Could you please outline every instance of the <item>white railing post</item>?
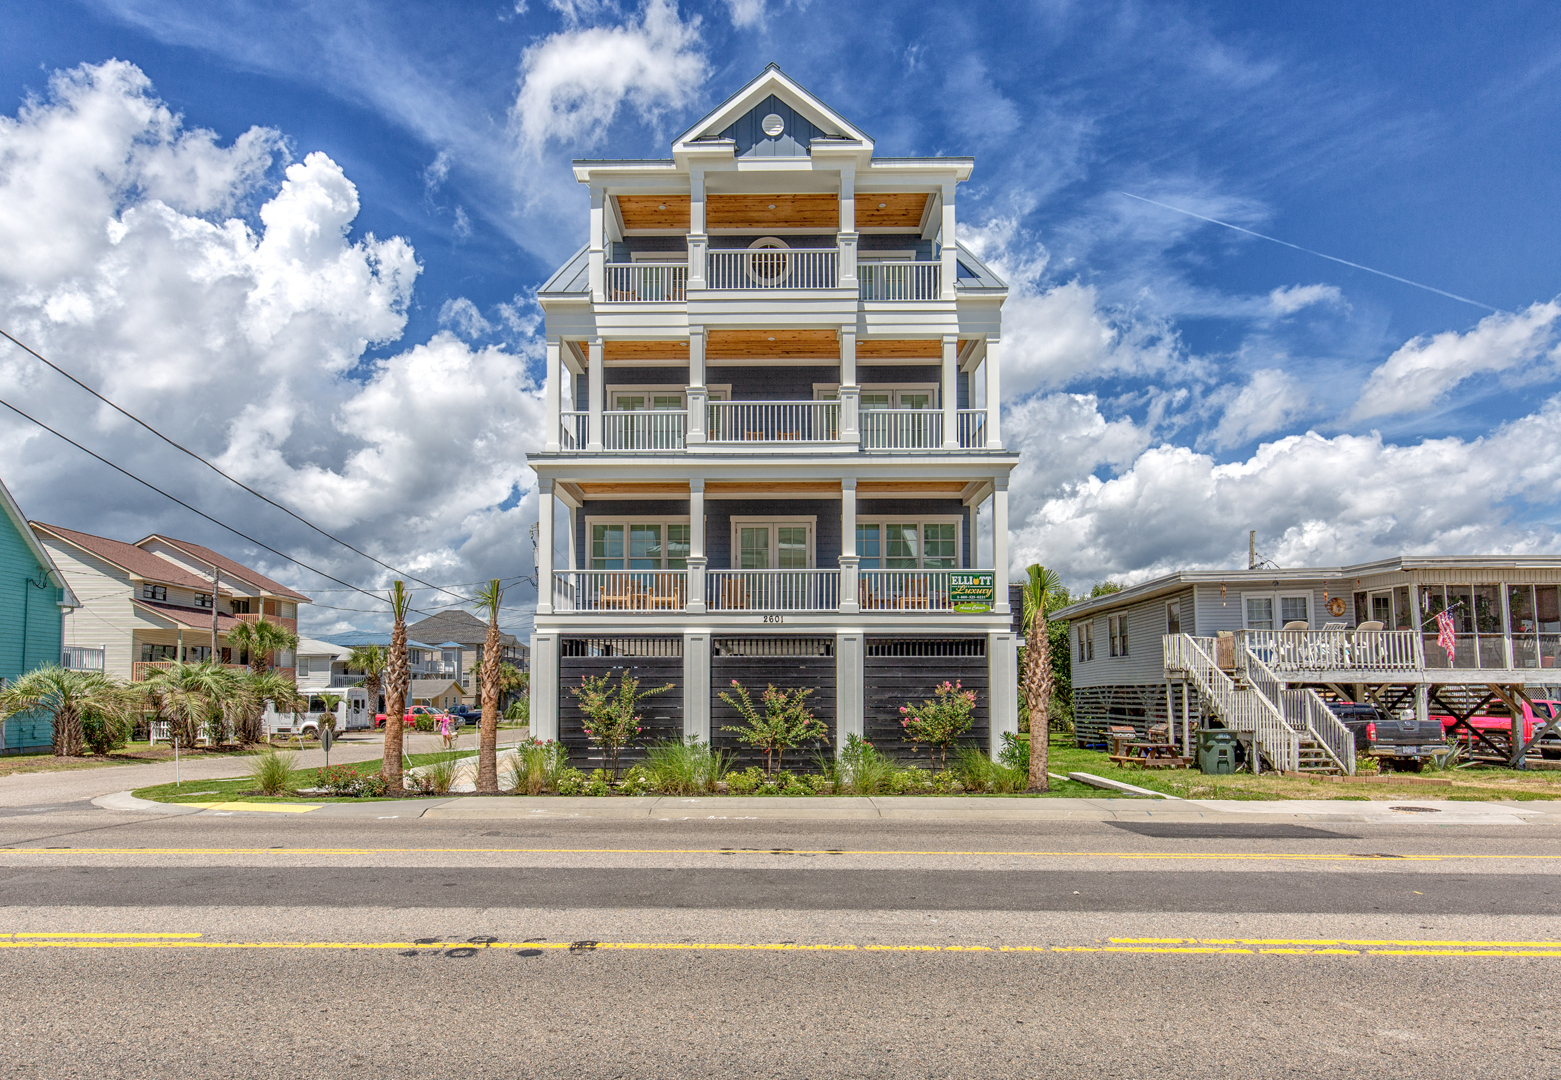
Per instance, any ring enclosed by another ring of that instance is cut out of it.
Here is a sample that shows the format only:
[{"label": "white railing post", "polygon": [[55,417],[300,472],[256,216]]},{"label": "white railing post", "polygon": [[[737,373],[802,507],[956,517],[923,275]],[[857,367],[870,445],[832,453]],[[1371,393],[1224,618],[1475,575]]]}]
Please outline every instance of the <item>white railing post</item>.
[{"label": "white railing post", "polygon": [[600,303],[605,299],[605,236],[606,196],[603,188],[593,186],[590,190],[590,228],[588,263],[589,285],[593,302]]},{"label": "white railing post", "polygon": [[688,444],[703,444],[707,438],[706,432],[708,391],[706,385],[705,334],[702,326],[690,327],[689,352],[689,384],[686,389],[688,413],[688,420],[686,440]]},{"label": "white railing post", "polygon": [[[690,613],[702,613],[706,611],[707,578],[708,559],[703,556],[690,556],[687,560],[688,589],[685,609]],[[696,524],[693,528],[697,530],[700,526]]]},{"label": "white railing post", "polygon": [[956,300],[957,258],[955,200],[956,183],[946,183],[942,187],[941,265],[941,300]]},{"label": "white railing post", "polygon": [[957,407],[958,403],[958,339],[956,335],[945,335],[942,340],[942,368],[941,405],[943,433],[943,448],[948,449],[958,449]]},{"label": "white railing post", "polygon": [[858,238],[855,221],[854,166],[844,165],[840,173],[838,233],[837,238],[838,264],[839,278],[837,284],[839,288],[857,288],[856,266],[856,254]]},{"label": "white railing post", "polygon": [[860,389],[857,383],[856,360],[856,327],[852,325],[842,327],[839,334],[840,352],[838,397],[840,402],[840,440],[849,443],[860,443],[858,416],[860,401]]},{"label": "white railing post", "polygon": [[839,609],[841,613],[855,613],[860,610],[859,597],[859,575],[860,557],[854,554],[850,555],[843,555],[839,557],[840,571],[840,588]]},{"label": "white railing post", "polygon": [[706,266],[706,256],[708,241],[706,233],[706,211],[704,171],[696,168],[690,171],[690,224],[687,239],[688,278],[687,289],[707,289]]},{"label": "white railing post", "polygon": [[605,393],[604,376],[604,340],[598,337],[590,340],[588,348],[588,433],[587,450],[600,452],[603,448],[602,417]]},{"label": "white railing post", "polygon": [[546,363],[544,452],[558,452],[560,448],[561,402],[561,340],[555,335],[548,335],[546,339]]}]

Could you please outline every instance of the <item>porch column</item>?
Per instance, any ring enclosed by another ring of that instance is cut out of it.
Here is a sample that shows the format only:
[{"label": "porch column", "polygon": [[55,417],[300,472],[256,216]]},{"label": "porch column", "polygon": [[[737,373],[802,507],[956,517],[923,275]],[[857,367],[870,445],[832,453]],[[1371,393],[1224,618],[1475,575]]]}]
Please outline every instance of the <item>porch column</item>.
[{"label": "porch column", "polygon": [[603,338],[596,337],[589,340],[587,360],[588,366],[588,450],[599,451],[603,449],[602,416],[605,390],[604,379],[604,359]]},{"label": "porch column", "polygon": [[943,448],[954,449],[959,447],[959,435],[957,427],[958,387],[958,338],[954,335],[947,335],[942,338],[942,402]]},{"label": "porch column", "polygon": [[561,340],[555,335],[548,335],[546,339],[545,412],[544,452],[558,452],[560,448],[561,404]]},{"label": "porch column", "polygon": [[[1018,696],[1017,639],[1013,633],[988,633],[988,653],[990,686],[989,755],[995,761],[1003,746],[1002,733],[1018,734]],[[1032,728],[1032,741],[1035,736]]]},{"label": "porch column", "polygon": [[593,302],[600,303],[605,300],[605,265],[606,197],[604,188],[593,186],[590,190],[589,254],[589,284]]},{"label": "porch column", "polygon": [[706,427],[708,392],[706,385],[705,344],[706,337],[704,326],[691,326],[690,330],[689,347],[689,384],[686,389],[688,415],[685,440],[687,444],[702,444],[707,440]]},{"label": "porch column", "polygon": [[[688,266],[687,275],[687,289],[707,289],[706,272],[706,253],[707,249],[705,187],[704,170],[695,168],[690,171],[690,230],[687,239]],[[703,385],[702,380],[694,380],[690,380]]]},{"label": "porch column", "polygon": [[554,479],[545,477],[538,477],[538,541],[536,558],[537,570],[537,614],[551,614],[554,584],[553,577],[554,527]]},{"label": "porch column", "polygon": [[1000,393],[999,340],[989,338],[986,345],[986,354],[983,364],[986,417],[985,421],[986,435],[986,446],[990,449],[1001,449],[1003,444],[1000,429]]},{"label": "porch column", "polygon": [[858,239],[854,219],[854,166],[843,166],[840,175],[839,204],[839,230],[837,238],[838,276],[837,284],[840,288],[857,289],[856,259]]},{"label": "porch column", "polygon": [[845,747],[848,736],[853,734],[861,738],[865,736],[863,683],[864,679],[863,661],[864,653],[864,638],[860,631],[849,631],[836,634],[837,688],[836,715],[837,719],[836,744],[837,753]]},{"label": "porch column", "polygon": [[575,571],[580,569],[578,565],[578,550],[577,546],[578,530],[577,508],[573,506],[567,506],[567,521],[568,535],[567,550],[568,556],[567,560],[569,571]]},{"label": "porch column", "polygon": [[857,384],[856,363],[856,330],[854,326],[841,328],[840,335],[839,437],[842,442],[855,443],[860,442],[859,419],[860,389]]},{"label": "porch column", "polygon": [[530,637],[531,658],[530,699],[530,729],[532,737],[545,742],[558,739],[559,635],[533,633]]},{"label": "porch column", "polygon": [[711,740],[710,719],[711,688],[710,679],[710,633],[701,631],[684,633],[683,638],[683,710],[684,722],[683,731],[685,738],[696,738],[707,745]]},{"label": "porch column", "polygon": [[955,195],[956,183],[947,183],[942,186],[941,199],[942,205],[941,252],[941,299],[951,301],[956,299],[955,285],[957,274]]},{"label": "porch column", "polygon": [[705,549],[705,481],[701,479],[690,479],[690,499],[689,504],[690,526],[690,553],[687,561],[688,575],[688,591],[685,609],[690,612],[699,613],[706,611],[706,577],[707,561]]},{"label": "porch column", "polygon": [[856,548],[857,478],[844,478],[841,482],[841,540],[839,610],[843,613],[853,613],[859,610],[858,588],[860,559]]},{"label": "porch column", "polygon": [[995,588],[994,612],[1000,614],[1010,614],[1009,594],[1009,567],[1008,476],[994,478],[993,513],[994,584]]}]

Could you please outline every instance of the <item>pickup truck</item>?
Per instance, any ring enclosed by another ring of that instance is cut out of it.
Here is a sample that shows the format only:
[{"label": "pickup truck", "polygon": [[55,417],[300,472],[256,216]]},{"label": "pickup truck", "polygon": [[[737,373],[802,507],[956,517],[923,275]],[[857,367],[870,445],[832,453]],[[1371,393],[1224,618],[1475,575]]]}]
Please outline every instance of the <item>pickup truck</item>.
[{"label": "pickup truck", "polygon": [[1335,702],[1330,707],[1341,721],[1354,734],[1357,753],[1369,752],[1393,769],[1419,772],[1425,762],[1446,749],[1446,737],[1443,726],[1437,717],[1432,717],[1422,722],[1411,716],[1390,716],[1376,706],[1346,702]]},{"label": "pickup truck", "polygon": [[[1497,711],[1489,711],[1469,717],[1467,723],[1500,747],[1507,747],[1511,738],[1512,718],[1503,706]],[[1522,736],[1525,743],[1533,739],[1536,729],[1541,728],[1557,715],[1561,715],[1561,702],[1541,700],[1534,702],[1532,709],[1526,701],[1523,705]],[[1470,747],[1471,753],[1490,752],[1488,748],[1461,726],[1455,728],[1455,719],[1449,715],[1435,715],[1431,718],[1442,724],[1449,740],[1456,740]],[[1561,734],[1552,732],[1542,737],[1537,746],[1543,758],[1552,760],[1561,759]]]},{"label": "pickup truck", "polygon": [[[442,713],[438,710],[425,706],[411,706],[403,714],[403,725],[409,728],[414,726],[417,717],[421,715],[427,715],[434,718],[436,722]],[[387,718],[385,713],[377,713],[374,718],[374,727],[379,728],[385,725]]]}]

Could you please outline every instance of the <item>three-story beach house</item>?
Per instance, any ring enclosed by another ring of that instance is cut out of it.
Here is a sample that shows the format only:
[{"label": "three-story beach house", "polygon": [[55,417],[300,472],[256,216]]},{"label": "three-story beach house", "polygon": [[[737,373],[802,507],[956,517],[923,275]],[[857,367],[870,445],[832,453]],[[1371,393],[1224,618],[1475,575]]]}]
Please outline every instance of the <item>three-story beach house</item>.
[{"label": "three-story beach house", "polygon": [[[590,189],[589,242],[538,291],[546,319],[546,430],[531,461],[540,483],[539,599],[532,645],[532,733],[586,750],[574,688],[583,676],[617,671],[672,688],[647,702],[644,738],[693,736],[729,747],[735,714],[718,695],[736,679],[753,689],[812,687],[809,704],[841,744],[852,732],[903,755],[899,706],[931,697],[936,683],[956,679],[979,695],[972,738],[988,749],[1016,725],[1016,646],[1008,585],[1008,481],[1018,455],[1004,448],[999,421],[999,347],[1006,286],[957,240],[957,191],[974,167],[969,157],[876,157],[872,139],[772,65],[674,142],[669,160],[577,160],[575,178]],[[977,511],[989,504],[993,555],[977,560]]]}]

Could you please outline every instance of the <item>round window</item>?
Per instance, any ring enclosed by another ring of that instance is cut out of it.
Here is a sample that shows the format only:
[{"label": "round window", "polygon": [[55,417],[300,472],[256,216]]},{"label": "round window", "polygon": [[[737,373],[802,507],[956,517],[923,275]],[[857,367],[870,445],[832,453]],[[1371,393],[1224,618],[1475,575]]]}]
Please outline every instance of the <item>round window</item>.
[{"label": "round window", "polygon": [[784,130],[784,120],[778,114],[772,113],[764,117],[761,123],[761,128],[766,135],[772,137],[778,137]]},{"label": "round window", "polygon": [[749,279],[760,287],[777,287],[789,277],[792,269],[792,253],[787,244],[780,238],[771,236],[759,238],[749,245],[748,253],[744,260],[744,268]]}]

